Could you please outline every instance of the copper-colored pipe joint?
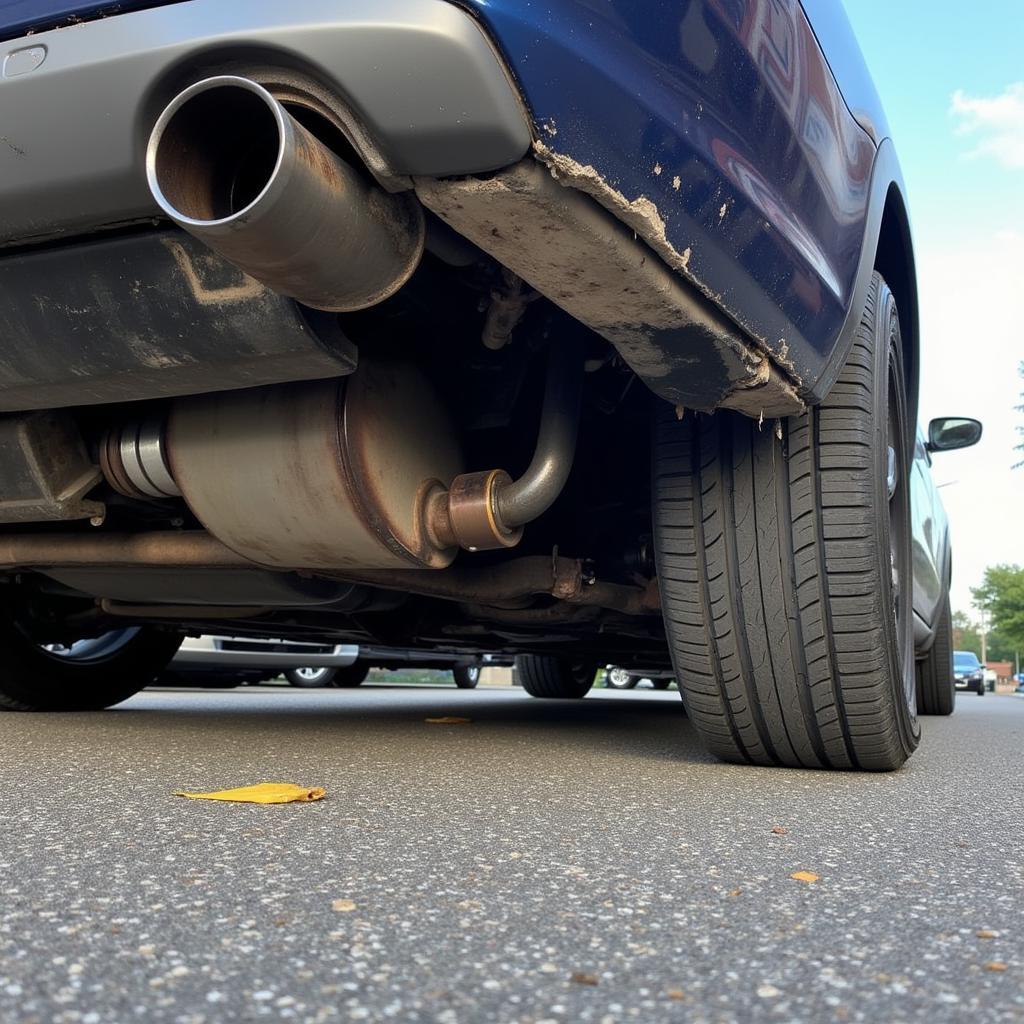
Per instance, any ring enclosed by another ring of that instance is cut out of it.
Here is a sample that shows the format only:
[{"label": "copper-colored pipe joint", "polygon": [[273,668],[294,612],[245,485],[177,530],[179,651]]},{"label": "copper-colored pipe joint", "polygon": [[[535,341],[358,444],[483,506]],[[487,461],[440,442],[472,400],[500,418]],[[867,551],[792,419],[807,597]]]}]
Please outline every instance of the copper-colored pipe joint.
[{"label": "copper-colored pipe joint", "polygon": [[469,552],[514,547],[522,537],[523,527],[509,528],[502,522],[497,510],[496,495],[499,489],[512,483],[511,478],[505,470],[495,469],[487,471],[464,474],[456,477],[448,491],[431,495],[426,506],[427,528],[432,538],[442,547],[457,546]]}]

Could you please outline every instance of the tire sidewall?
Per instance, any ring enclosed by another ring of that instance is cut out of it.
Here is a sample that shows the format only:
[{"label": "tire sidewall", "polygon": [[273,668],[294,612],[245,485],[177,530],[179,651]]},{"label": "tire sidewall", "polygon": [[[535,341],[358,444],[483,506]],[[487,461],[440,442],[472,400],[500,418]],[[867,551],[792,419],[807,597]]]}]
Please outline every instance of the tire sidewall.
[{"label": "tire sidewall", "polygon": [[108,655],[82,662],[57,657],[48,653],[26,636],[11,620],[0,626],[0,650],[2,654],[0,689],[6,699],[4,703],[13,709],[53,711],[83,711],[100,710],[126,700],[150,684],[172,659],[183,639],[182,635],[143,627],[123,645]]},{"label": "tire sidewall", "polygon": [[[921,732],[917,712],[912,615],[912,562],[910,500],[910,463],[914,435],[907,423],[907,396],[898,317],[894,297],[883,279],[879,279],[876,313],[874,358],[875,362],[873,407],[875,507],[881,541],[876,547],[878,577],[882,584],[883,632],[893,688],[892,697],[902,744],[908,757],[918,744]],[[896,526],[902,536],[896,538],[903,556],[900,574],[900,609],[902,636],[889,610],[892,604],[891,517],[887,487],[887,435],[891,399],[896,402],[895,419],[904,443],[896,446],[898,482],[897,489],[902,513]]]},{"label": "tire sidewall", "polygon": [[477,665],[459,665],[452,668],[452,675],[457,687],[461,689],[475,689],[480,681],[481,671],[481,666]]}]

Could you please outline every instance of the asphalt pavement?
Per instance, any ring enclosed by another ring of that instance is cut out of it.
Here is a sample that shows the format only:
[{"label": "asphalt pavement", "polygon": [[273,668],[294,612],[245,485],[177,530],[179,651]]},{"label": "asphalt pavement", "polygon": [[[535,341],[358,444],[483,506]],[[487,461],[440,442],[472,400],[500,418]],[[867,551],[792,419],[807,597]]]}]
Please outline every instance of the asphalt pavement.
[{"label": "asphalt pavement", "polygon": [[[486,1022],[753,1021],[1024,1021],[1024,699],[963,695],[952,719],[926,719],[923,745],[905,769],[891,776],[755,769],[718,764],[703,753],[674,693],[595,691],[581,702],[539,702],[514,689],[459,691],[447,688],[369,687],[354,691],[251,688],[228,691],[149,690],[110,712],[78,715],[0,714],[0,1020],[24,1024],[123,1024],[135,1021],[199,1024],[238,1020]],[[259,806],[188,801],[172,794],[266,781],[324,786],[328,797],[319,803]],[[429,724],[426,717],[468,716],[466,724]]]}]

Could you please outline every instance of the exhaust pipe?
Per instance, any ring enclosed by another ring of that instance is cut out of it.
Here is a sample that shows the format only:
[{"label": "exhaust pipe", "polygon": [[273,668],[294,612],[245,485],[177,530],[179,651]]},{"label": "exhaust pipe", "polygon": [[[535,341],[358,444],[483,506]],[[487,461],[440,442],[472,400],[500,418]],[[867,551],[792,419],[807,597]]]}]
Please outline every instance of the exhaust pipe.
[{"label": "exhaust pipe", "polygon": [[218,76],[196,83],[179,94],[161,114],[150,136],[146,157],[147,181],[155,200],[168,217],[232,263],[273,290],[315,308],[330,311],[352,311],[377,304],[396,292],[414,272],[423,252],[425,231],[422,209],[411,195],[391,195],[368,181],[299,124],[263,86],[239,76]]}]

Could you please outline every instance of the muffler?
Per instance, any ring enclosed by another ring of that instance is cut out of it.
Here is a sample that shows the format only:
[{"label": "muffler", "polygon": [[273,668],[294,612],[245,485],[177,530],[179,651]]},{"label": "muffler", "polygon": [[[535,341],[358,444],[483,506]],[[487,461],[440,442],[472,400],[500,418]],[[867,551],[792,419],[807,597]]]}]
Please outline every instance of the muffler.
[{"label": "muffler", "polygon": [[[348,569],[444,568],[457,554],[455,545],[435,542],[425,523],[426,507],[434,494],[445,490],[463,467],[454,427],[428,380],[412,364],[364,358],[353,375],[338,380],[289,385],[177,400],[170,409],[160,456],[143,443],[126,463],[138,462],[147,479],[158,477],[161,457],[189,507],[213,536],[242,556],[263,565],[291,569]],[[147,431],[127,430],[121,437],[147,439]]]},{"label": "muffler", "polygon": [[166,419],[151,416],[110,427],[100,446],[101,469],[110,487],[131,499],[167,501],[180,495],[210,534],[246,560],[283,569],[355,570],[447,568],[460,548],[471,552],[517,546],[525,525],[541,516],[558,499],[572,468],[579,416],[584,347],[576,336],[552,348],[536,449],[528,469],[515,481],[501,468],[465,474],[456,433],[441,397],[414,364],[370,355],[346,378],[182,398],[173,403]]},{"label": "muffler", "polygon": [[160,115],[150,137],[146,157],[148,185],[156,201],[169,218],[238,267],[273,290],[315,308],[332,311],[351,311],[375,305],[396,292],[414,272],[423,253],[425,232],[422,208],[411,194],[390,195],[355,170],[294,119],[265,87],[239,76],[219,76],[200,81],[181,92]]}]

